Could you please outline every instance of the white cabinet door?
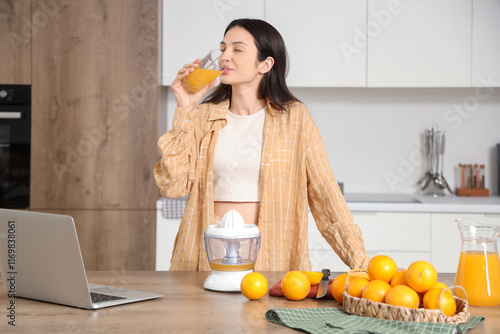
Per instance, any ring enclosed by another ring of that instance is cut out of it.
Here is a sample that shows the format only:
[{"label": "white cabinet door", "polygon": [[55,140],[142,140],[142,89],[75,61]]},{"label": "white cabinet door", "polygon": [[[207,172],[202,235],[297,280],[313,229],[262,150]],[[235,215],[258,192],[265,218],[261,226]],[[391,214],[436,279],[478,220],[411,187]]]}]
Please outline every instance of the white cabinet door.
[{"label": "white cabinet door", "polygon": [[432,259],[431,263],[434,265],[438,272],[451,273],[456,273],[458,266],[459,259],[461,248],[461,237],[455,220],[458,218],[469,218],[481,223],[488,224],[500,225],[500,215],[469,214],[453,213],[434,213],[431,215],[432,225]]},{"label": "white cabinet door", "polygon": [[158,271],[164,271],[169,270],[171,262],[172,253],[176,236],[179,229],[181,219],[168,219],[164,218],[161,210],[157,210],[156,219],[156,262],[155,269]]},{"label": "white cabinet door", "polygon": [[[378,254],[388,255],[397,263],[398,267],[405,268],[415,261],[420,260],[431,261],[431,230],[429,213],[398,213],[352,212],[354,220],[360,227],[364,238],[366,253],[371,257]],[[309,214],[309,251],[313,270],[320,270],[326,268],[337,271],[346,271],[349,269],[339,258],[319,232],[315,224],[312,214]]]},{"label": "white cabinet door", "polygon": [[417,1],[407,0],[394,1],[380,0],[369,0],[368,5],[368,36],[369,40],[368,49],[367,81],[368,87],[471,87],[471,0],[421,0]]},{"label": "white cabinet door", "polygon": [[266,0],[266,20],[278,30],[285,40],[290,60],[290,69],[287,82],[290,87],[366,87],[366,39],[362,36],[366,36],[366,0]]},{"label": "white cabinet door", "polygon": [[486,86],[500,86],[500,39],[499,35],[500,31],[500,1],[496,0],[483,0],[479,1],[473,1],[472,38],[472,85],[477,87]]},{"label": "white cabinet door", "polygon": [[254,0],[250,1],[238,0],[191,0],[187,1],[163,0],[162,21],[162,84],[167,86],[171,84],[178,70],[185,64],[193,61],[197,58],[202,57],[212,49],[219,48],[219,43],[223,38],[224,30],[233,19],[245,17],[264,19],[264,0]]}]

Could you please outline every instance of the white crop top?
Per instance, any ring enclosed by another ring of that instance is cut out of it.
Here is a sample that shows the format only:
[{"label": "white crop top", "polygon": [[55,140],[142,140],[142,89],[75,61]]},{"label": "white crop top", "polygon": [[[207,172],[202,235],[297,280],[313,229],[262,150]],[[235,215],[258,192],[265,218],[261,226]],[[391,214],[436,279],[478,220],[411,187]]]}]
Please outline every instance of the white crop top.
[{"label": "white crop top", "polygon": [[266,106],[256,113],[244,116],[234,114],[228,111],[226,127],[219,130],[219,136],[214,155],[214,201],[245,202],[259,202],[259,182],[261,158],[264,123],[266,111]]}]

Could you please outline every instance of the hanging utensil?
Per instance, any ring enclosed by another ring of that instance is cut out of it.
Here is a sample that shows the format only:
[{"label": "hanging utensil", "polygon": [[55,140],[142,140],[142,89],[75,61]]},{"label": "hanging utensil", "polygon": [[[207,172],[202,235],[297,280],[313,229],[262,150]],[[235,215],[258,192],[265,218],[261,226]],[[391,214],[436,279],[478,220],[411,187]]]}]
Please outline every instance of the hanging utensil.
[{"label": "hanging utensil", "polygon": [[436,162],[436,166],[434,176],[434,182],[440,189],[444,189],[445,187],[440,176],[442,172],[440,165],[442,158],[440,151],[443,133],[443,132],[439,130],[436,132],[435,141],[435,146]]},{"label": "hanging utensil", "polygon": [[426,172],[424,176],[420,179],[418,183],[421,184],[421,188],[422,190],[426,189],[434,177],[431,172],[431,156],[432,152],[431,145],[431,129],[426,129],[425,132],[425,138],[424,136],[425,141],[424,146],[427,164],[426,167]]},{"label": "hanging utensil", "polygon": [[439,196],[444,196],[446,190],[452,192],[443,175],[444,161],[444,150],[445,140],[444,131],[440,130],[435,123],[431,127],[425,130],[425,145],[424,149],[427,160],[426,166],[427,170],[424,176],[419,182],[421,186],[421,190],[425,191],[426,195]]},{"label": "hanging utensil", "polygon": [[447,190],[451,193],[453,193],[453,192],[450,187],[443,174],[444,166],[444,159],[446,140],[446,135],[444,131],[441,136],[439,148],[439,156],[441,160],[441,165],[440,163],[441,168],[439,174],[439,178],[441,179],[442,183]]},{"label": "hanging utensil", "polygon": [[422,190],[425,190],[429,185],[433,185],[435,182],[437,170],[436,169],[436,163],[437,159],[436,152],[436,126],[434,125],[428,129],[428,139],[427,143],[428,151],[428,169],[427,173],[428,177],[426,181],[422,187]]}]

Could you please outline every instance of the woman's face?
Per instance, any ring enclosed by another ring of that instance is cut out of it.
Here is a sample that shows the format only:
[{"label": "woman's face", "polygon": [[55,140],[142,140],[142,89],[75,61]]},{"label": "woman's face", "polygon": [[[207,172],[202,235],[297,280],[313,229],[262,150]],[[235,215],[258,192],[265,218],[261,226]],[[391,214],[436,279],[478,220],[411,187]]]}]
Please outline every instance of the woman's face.
[{"label": "woman's face", "polygon": [[244,84],[253,84],[257,87],[266,71],[263,72],[264,62],[259,62],[257,56],[258,50],[255,44],[253,36],[246,30],[240,27],[232,27],[226,34],[219,47],[223,52],[219,59],[219,64],[223,72],[220,77],[220,81],[225,84],[234,86]]}]

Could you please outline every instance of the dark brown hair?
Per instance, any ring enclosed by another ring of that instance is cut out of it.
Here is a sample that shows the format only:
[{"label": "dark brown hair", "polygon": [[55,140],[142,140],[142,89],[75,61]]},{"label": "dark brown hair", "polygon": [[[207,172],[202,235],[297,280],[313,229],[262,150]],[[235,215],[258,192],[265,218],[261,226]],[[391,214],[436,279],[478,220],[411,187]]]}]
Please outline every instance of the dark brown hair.
[{"label": "dark brown hair", "polygon": [[[246,30],[253,36],[258,52],[257,57],[259,61],[263,61],[269,57],[274,58],[274,64],[271,70],[266,73],[260,83],[258,90],[258,97],[264,99],[269,99],[279,110],[286,110],[289,103],[299,100],[291,93],[286,84],[286,77],[288,70],[288,58],[285,44],[281,35],[273,26],[263,20],[255,19],[238,19],[231,22],[225,30],[224,35],[233,27],[240,27]],[[221,83],[215,89],[203,102],[218,103],[231,98],[232,86]]]}]

